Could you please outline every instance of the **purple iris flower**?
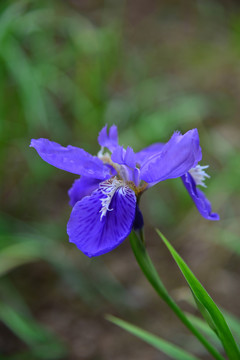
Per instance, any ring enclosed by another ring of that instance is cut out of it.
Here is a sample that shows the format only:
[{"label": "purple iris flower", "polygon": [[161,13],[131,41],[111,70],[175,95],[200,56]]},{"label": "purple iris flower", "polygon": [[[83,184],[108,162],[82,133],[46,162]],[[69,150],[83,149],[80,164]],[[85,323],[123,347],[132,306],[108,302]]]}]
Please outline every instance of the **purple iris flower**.
[{"label": "purple iris flower", "polygon": [[61,169],[82,176],[73,183],[69,192],[70,204],[73,208],[67,227],[70,242],[74,243],[83,253],[90,257],[99,255],[109,252],[119,245],[130,233],[133,227],[136,230],[143,228],[143,218],[138,205],[140,197],[145,190],[159,182],[167,179],[181,177],[185,186],[202,216],[211,220],[218,220],[219,216],[211,212],[211,207],[210,203],[196,185],[204,185],[203,180],[208,176],[198,163],[202,157],[197,129],[190,130],[183,135],[176,131],[167,143],[156,143],[136,153],[128,146],[126,150],[118,144],[118,137],[117,128],[114,124],[107,132],[107,125],[100,131],[98,139],[101,149],[95,157],[79,148],[71,146],[64,147],[46,139],[33,139],[30,146],[35,148],[42,159],[54,166]]}]

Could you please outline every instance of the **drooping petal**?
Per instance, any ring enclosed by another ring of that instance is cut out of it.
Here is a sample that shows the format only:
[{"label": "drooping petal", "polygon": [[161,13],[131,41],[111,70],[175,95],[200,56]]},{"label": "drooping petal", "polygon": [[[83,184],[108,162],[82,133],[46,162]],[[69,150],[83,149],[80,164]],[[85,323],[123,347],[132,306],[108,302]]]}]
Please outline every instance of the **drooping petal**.
[{"label": "drooping petal", "polygon": [[212,211],[211,204],[202,191],[197,188],[194,180],[192,176],[188,173],[181,177],[182,180],[184,185],[189,193],[197,208],[201,215],[205,218],[209,220],[219,220],[220,218],[218,214],[216,213],[212,213]]},{"label": "drooping petal", "polygon": [[136,201],[136,197],[133,190],[126,186],[122,186],[117,188],[107,209],[106,214],[102,211],[102,206],[103,200],[108,196],[101,190],[101,186],[89,196],[84,197],[82,200],[76,203],[73,209],[68,223],[67,230],[70,242],[74,242],[80,250],[89,257],[97,256],[109,252],[119,245],[129,234],[132,228],[135,215]]},{"label": "drooping petal", "polygon": [[47,139],[32,139],[30,146],[35,148],[41,158],[48,163],[60,169],[76,174],[86,176],[103,180],[109,177],[110,171],[109,167],[103,164],[103,163],[100,159],[96,157],[91,155],[82,149],[72,146],[64,147],[57,143],[51,141]]},{"label": "drooping petal", "polygon": [[136,153],[135,152],[136,157],[136,160],[139,165],[141,165],[145,162],[153,155],[160,152],[165,144],[163,143],[155,143],[147,147]]},{"label": "drooping petal", "polygon": [[107,126],[106,124],[100,132],[98,137],[98,141],[101,146],[104,147],[108,148],[111,152],[118,146],[118,134],[117,127],[116,125],[112,125],[109,129],[109,135],[107,132]]},{"label": "drooping petal", "polygon": [[117,146],[117,147],[113,152],[111,158],[113,162],[121,165],[125,165],[129,167],[134,169],[136,165],[136,157],[134,152],[132,148],[131,147],[127,147],[126,151],[123,147],[124,146]]},{"label": "drooping petal", "polygon": [[102,181],[98,179],[81,176],[81,178],[75,180],[71,188],[69,189],[68,194],[70,198],[70,205],[73,207],[77,201],[80,201],[83,197],[91,195],[92,192],[98,188],[99,182]]},{"label": "drooping petal", "polygon": [[173,178],[179,177],[183,175],[200,161],[202,156],[200,147],[199,142],[199,138],[197,129],[193,129],[182,135],[179,133],[174,133],[170,140],[166,143],[160,152],[153,155],[143,164],[140,170],[140,178],[145,181],[149,183],[154,183],[168,179]]}]

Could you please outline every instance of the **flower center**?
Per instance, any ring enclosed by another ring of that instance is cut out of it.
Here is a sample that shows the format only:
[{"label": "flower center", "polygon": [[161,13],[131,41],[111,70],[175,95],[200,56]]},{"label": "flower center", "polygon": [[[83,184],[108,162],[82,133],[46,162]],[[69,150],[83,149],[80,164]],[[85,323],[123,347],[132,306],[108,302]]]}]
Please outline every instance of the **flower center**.
[{"label": "flower center", "polygon": [[133,190],[138,198],[147,188],[147,183],[139,180],[139,168],[131,169],[125,165],[121,165],[112,161],[111,156],[109,152],[104,152],[104,148],[102,146],[101,149],[97,154],[98,158],[102,160],[102,162],[111,166],[116,170],[116,177],[114,173],[112,178],[102,183],[102,192],[108,197],[101,200],[102,201],[101,218],[106,215],[107,211],[112,211],[109,208],[110,203],[114,194],[119,187],[125,188],[125,192],[129,188]]},{"label": "flower center", "polygon": [[120,180],[127,181],[129,177],[128,172],[126,166],[115,163],[112,161],[111,156],[108,152],[103,153],[103,149],[102,147],[98,154],[97,153],[98,158],[102,160],[104,164],[107,164],[111,166],[116,170],[117,174],[117,176]]},{"label": "flower center", "polygon": [[210,178],[210,176],[203,170],[209,167],[209,165],[204,166],[198,165],[197,166],[189,170],[190,175],[192,176],[196,184],[196,185],[200,185],[204,187],[206,187],[205,183],[203,182],[207,179],[205,178]]}]

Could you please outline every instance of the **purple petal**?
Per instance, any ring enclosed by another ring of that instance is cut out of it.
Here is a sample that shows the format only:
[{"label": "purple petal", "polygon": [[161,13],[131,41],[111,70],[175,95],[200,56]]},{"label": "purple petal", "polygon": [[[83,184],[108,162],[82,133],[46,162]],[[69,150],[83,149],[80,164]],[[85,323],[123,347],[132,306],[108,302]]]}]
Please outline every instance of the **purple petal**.
[{"label": "purple petal", "polygon": [[160,153],[155,154],[150,157],[142,166],[140,170],[140,175],[141,179],[149,183],[153,183],[161,181],[172,178],[176,178],[183,175],[200,161],[202,156],[200,147],[199,142],[199,138],[197,129],[193,129],[182,135],[179,133],[174,133],[170,140],[164,145]]},{"label": "purple petal", "polygon": [[113,125],[111,126],[109,130],[109,135],[107,132],[107,124],[100,132],[98,137],[98,141],[101,146],[104,147],[108,148],[111,152],[118,146],[118,135],[117,126]]},{"label": "purple petal", "polygon": [[131,168],[135,168],[136,164],[136,157],[134,152],[132,148],[131,147],[127,147],[126,151],[122,146],[117,146],[117,147],[113,152],[111,158],[114,163],[117,163],[121,165],[125,165]]},{"label": "purple petal", "polygon": [[139,165],[141,165],[145,162],[153,155],[160,152],[165,144],[163,143],[155,143],[143,149],[135,154],[136,156],[136,160]]},{"label": "purple petal", "polygon": [[81,201],[77,202],[73,209],[68,223],[67,230],[70,242],[74,242],[80,250],[89,257],[97,256],[109,252],[119,245],[129,234],[132,228],[135,215],[136,201],[136,197],[134,191],[126,186],[124,186],[117,189],[113,197],[109,207],[110,210],[101,219],[102,199],[106,197],[100,188],[94,191],[91,196],[84,197]]},{"label": "purple petal", "polygon": [[133,225],[134,230],[141,230],[143,228],[144,224],[143,216],[139,208],[138,203],[136,206],[135,217]]},{"label": "purple petal", "polygon": [[91,178],[82,176],[80,179],[76,179],[73,184],[71,188],[69,189],[68,194],[70,198],[70,205],[73,207],[77,201],[80,201],[83,197],[91,195],[92,192],[97,189],[100,181],[99,179]]},{"label": "purple petal", "polygon": [[41,139],[32,139],[30,146],[35,148],[41,158],[48,163],[58,168],[75,174],[82,175],[99,179],[103,180],[109,178],[110,170],[99,158],[93,156],[86,152],[82,149],[76,147],[70,146],[64,147],[54,142],[45,139],[39,138]]},{"label": "purple petal", "polygon": [[187,173],[181,177],[184,185],[189,193],[197,208],[201,215],[205,218],[209,220],[219,220],[220,218],[218,214],[216,213],[212,213],[211,204],[202,191],[197,188],[193,178],[189,173]]}]

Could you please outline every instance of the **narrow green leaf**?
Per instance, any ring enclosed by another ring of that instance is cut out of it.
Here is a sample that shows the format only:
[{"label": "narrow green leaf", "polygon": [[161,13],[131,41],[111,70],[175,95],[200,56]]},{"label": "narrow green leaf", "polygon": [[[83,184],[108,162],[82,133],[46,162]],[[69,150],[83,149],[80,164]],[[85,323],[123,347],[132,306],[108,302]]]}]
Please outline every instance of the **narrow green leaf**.
[{"label": "narrow green leaf", "polygon": [[166,303],[178,317],[182,322],[194,335],[202,344],[209,352],[209,353],[213,355],[215,359],[224,360],[222,356],[206,339],[193,325],[188,319],[183,312],[175,302],[169,295],[167,290],[160,279],[158,274],[147,252],[143,242],[134,231],[130,235],[130,241],[134,254],[139,265],[144,274],[157,293]]},{"label": "narrow green leaf", "polygon": [[198,358],[182,349],[179,347],[171,343],[140,328],[125,321],[110,315],[109,315],[105,317],[113,323],[141,339],[152,346],[161,351],[165,354],[176,360],[197,360]]},{"label": "narrow green leaf", "polygon": [[227,322],[228,323],[230,328],[235,336],[236,341],[237,339],[238,344],[240,344],[240,319],[234,315],[230,313],[223,309],[221,309]]},{"label": "narrow green leaf", "polygon": [[21,17],[23,13],[24,7],[26,5],[26,1],[20,1],[16,3],[15,3],[10,6],[7,6],[4,10],[0,15],[0,45],[2,40],[10,31],[17,18]]},{"label": "narrow green leaf", "polygon": [[58,359],[62,357],[66,353],[66,349],[63,345],[52,333],[45,329],[39,324],[30,316],[23,315],[19,313],[13,308],[6,304],[0,301],[0,320],[31,348],[31,350],[37,358],[50,360],[51,359]]},{"label": "narrow green leaf", "polygon": [[167,290],[160,279],[156,270],[143,244],[138,238],[136,234],[132,232],[130,235],[130,240],[133,251],[136,258],[143,272],[148,280],[159,295],[164,299],[168,298],[168,294]]},{"label": "narrow green leaf", "polygon": [[4,61],[7,68],[11,74],[15,81],[18,86],[19,95],[21,99],[26,119],[30,128],[40,124],[47,129],[48,127],[48,121],[46,109],[44,101],[44,91],[39,82],[36,75],[36,70],[24,52],[17,40],[12,37],[6,41],[2,45],[0,49],[0,56]]},{"label": "narrow green leaf", "polygon": [[12,270],[17,267],[40,259],[40,255],[39,246],[35,243],[34,242],[29,240],[26,240],[19,243],[11,244],[5,248],[0,251],[0,276],[1,276]]},{"label": "narrow green leaf", "polygon": [[[225,309],[221,308],[220,309],[221,311],[238,345],[239,347],[240,341],[240,319],[235,315],[226,311]],[[197,317],[197,321],[200,322],[200,321],[205,325],[204,328],[204,333],[211,333],[216,339],[216,336],[219,342],[219,339],[216,334],[216,332],[213,332],[211,328],[209,328],[207,324],[202,320],[198,318]],[[196,309],[196,302],[191,298],[187,296],[187,297],[184,298],[185,301],[195,309]],[[192,316],[187,314],[186,314],[188,318],[196,325],[195,321],[194,320],[192,321]]]},{"label": "narrow green leaf", "polygon": [[202,303],[198,299],[192,291],[192,293],[193,297],[198,309],[209,326],[215,333],[217,333],[217,329],[213,320],[212,319],[211,315],[209,313]]},{"label": "narrow green leaf", "polygon": [[237,346],[232,334],[221,312],[207,292],[188,267],[184,261],[167,240],[161,233],[158,229],[157,232],[169,250],[184,276],[188,283],[194,295],[209,313],[215,326],[217,334],[222,343],[228,357],[232,360],[240,360],[240,353]]},{"label": "narrow green leaf", "polygon": [[220,349],[222,349],[222,345],[219,338],[218,337],[211,327],[202,319],[196,316],[189,313],[185,313],[187,317],[192,323],[195,327],[196,327],[202,332],[207,335],[208,338]]}]

